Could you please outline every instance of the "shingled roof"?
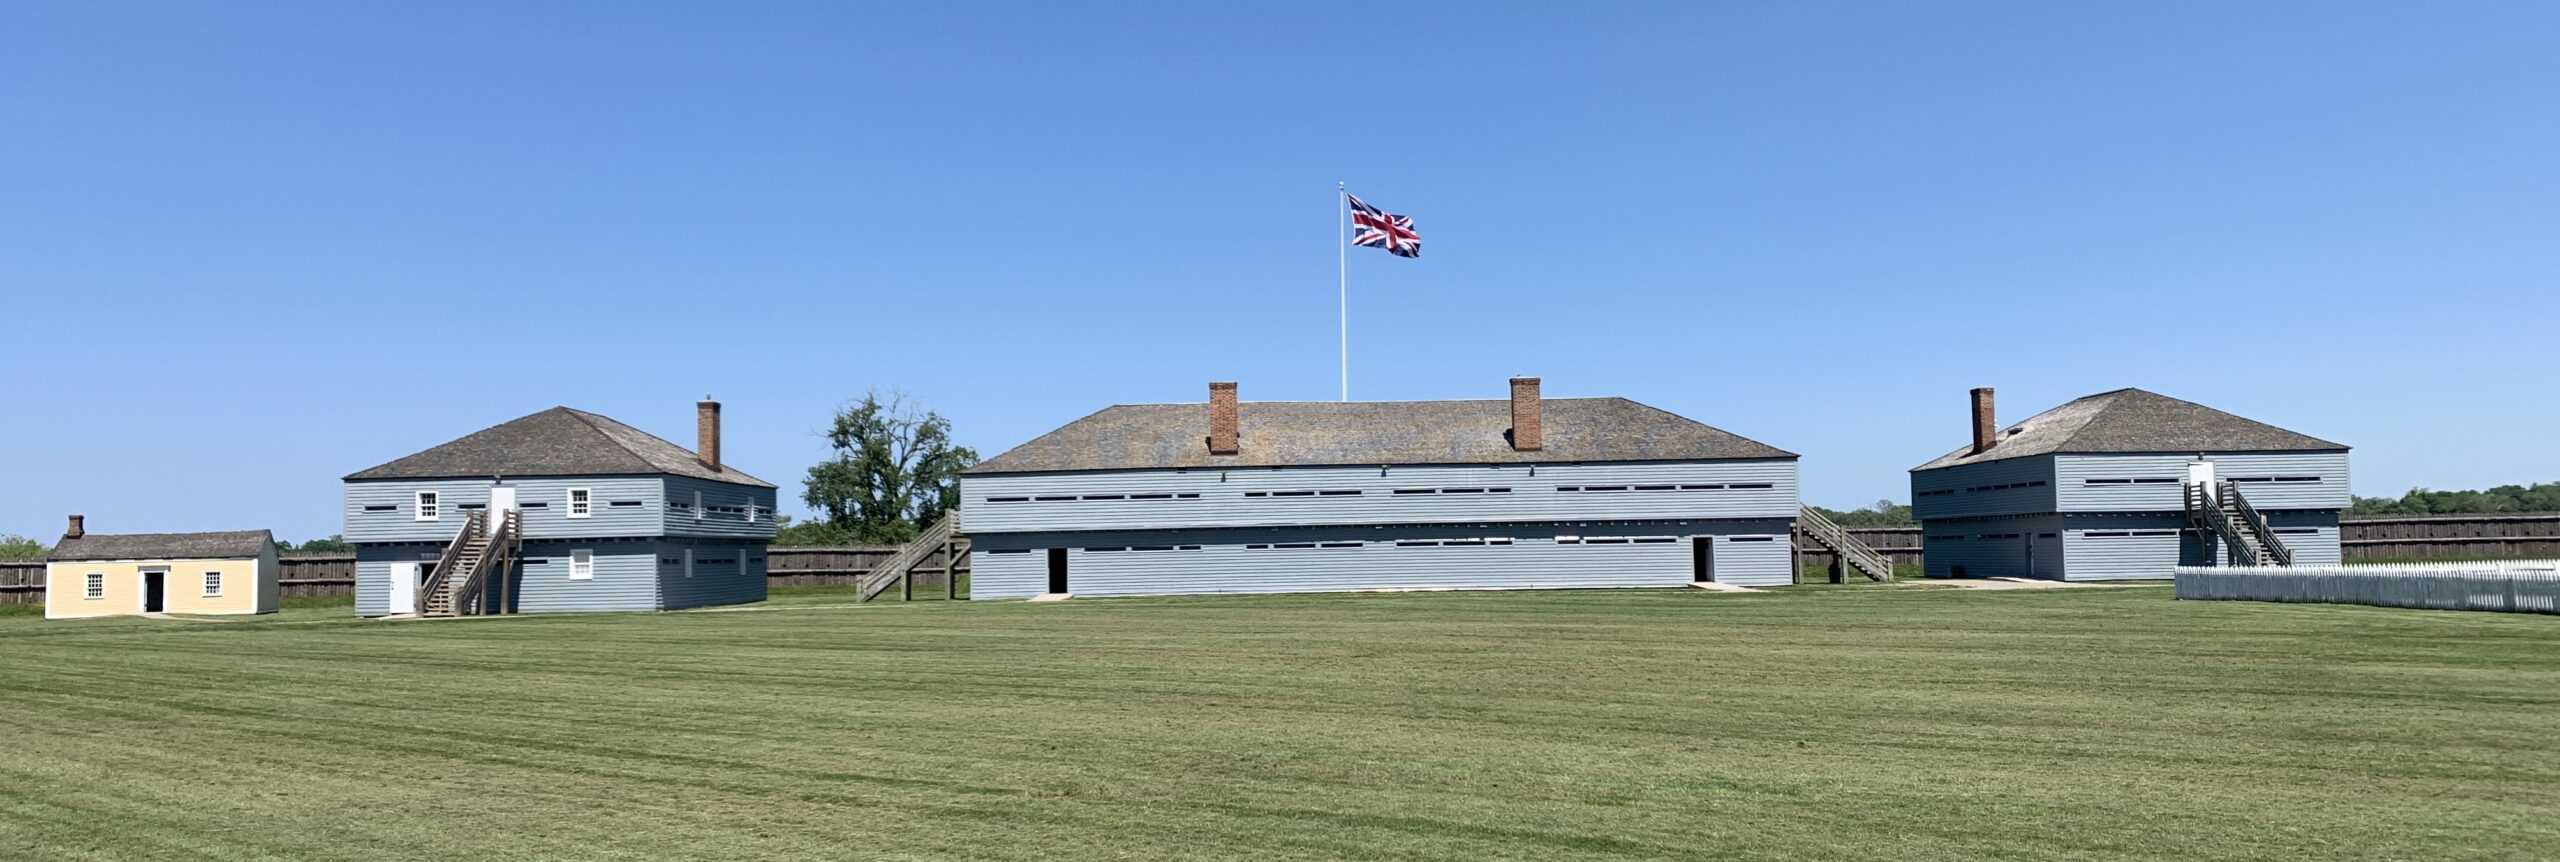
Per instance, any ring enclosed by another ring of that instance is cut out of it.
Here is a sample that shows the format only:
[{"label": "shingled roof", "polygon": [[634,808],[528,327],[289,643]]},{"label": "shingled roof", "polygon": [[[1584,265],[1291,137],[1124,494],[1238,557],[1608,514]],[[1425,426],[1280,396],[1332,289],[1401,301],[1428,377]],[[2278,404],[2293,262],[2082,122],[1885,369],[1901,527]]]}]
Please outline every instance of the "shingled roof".
[{"label": "shingled roof", "polygon": [[115,534],[88,533],[76,538],[64,537],[46,557],[53,561],[236,559],[259,557],[272,540],[268,530],[189,533]]},{"label": "shingled roof", "polygon": [[715,470],[701,463],[694,452],[605,416],[563,407],[556,407],[482,430],[444,444],[344,477],[349,480],[658,474],[666,474],[770,488],[775,486],[730,467]]},{"label": "shingled roof", "polygon": [[1510,401],[1504,400],[1365,402],[1246,402],[1239,407],[1239,454],[1212,456],[1206,447],[1209,408],[1201,403],[1110,406],[978,464],[970,473],[1124,470],[1193,467],[1598,462],[1796,458],[1792,453],[1624,398],[1561,398],[1542,401],[1543,450],[1516,452],[1509,443]]},{"label": "shingled roof", "polygon": [[2345,451],[2347,445],[2308,436],[2194,403],[2135,388],[2126,388],[2079,398],[2001,430],[1994,446],[1976,455],[1970,444],[1915,468],[1914,472],[1961,465],[2049,454],[2176,453],[2292,451]]}]

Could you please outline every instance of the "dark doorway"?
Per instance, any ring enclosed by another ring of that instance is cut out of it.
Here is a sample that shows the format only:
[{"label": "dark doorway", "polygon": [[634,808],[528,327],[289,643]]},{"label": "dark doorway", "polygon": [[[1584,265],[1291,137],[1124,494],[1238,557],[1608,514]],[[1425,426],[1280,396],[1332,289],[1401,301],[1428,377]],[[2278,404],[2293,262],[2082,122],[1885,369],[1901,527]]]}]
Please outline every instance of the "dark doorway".
[{"label": "dark doorway", "polygon": [[144,591],[143,600],[143,610],[147,613],[157,613],[165,611],[164,595],[166,571],[146,571],[142,573]]},{"label": "dark doorway", "polygon": [[1692,537],[1693,551],[1693,582],[1705,583],[1714,581],[1714,571],[1713,536],[1702,535]]},{"label": "dark doorway", "polygon": [[1048,592],[1052,594],[1064,594],[1069,592],[1067,548],[1052,548],[1047,550]]}]

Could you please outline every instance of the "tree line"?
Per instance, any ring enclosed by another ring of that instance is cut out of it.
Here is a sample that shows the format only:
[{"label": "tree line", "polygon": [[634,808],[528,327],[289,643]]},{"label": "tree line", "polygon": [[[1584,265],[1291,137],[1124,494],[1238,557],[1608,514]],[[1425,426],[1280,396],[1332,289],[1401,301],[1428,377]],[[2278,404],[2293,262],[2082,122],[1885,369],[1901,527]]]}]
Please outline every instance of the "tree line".
[{"label": "tree line", "polygon": [[2438,491],[2421,488],[2410,490],[2399,498],[2379,497],[2354,497],[2350,514],[2384,515],[2484,514],[2528,512],[2560,512],[2560,482],[2525,485],[2502,485],[2483,490]]}]

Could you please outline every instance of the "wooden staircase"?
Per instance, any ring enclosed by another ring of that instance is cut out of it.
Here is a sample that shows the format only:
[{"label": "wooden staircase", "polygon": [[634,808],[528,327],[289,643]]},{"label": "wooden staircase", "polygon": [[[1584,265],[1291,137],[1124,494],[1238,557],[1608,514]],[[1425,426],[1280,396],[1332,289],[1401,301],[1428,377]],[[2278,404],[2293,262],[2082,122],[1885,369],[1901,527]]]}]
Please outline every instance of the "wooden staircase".
[{"label": "wooden staircase", "polygon": [[967,540],[957,534],[957,514],[955,510],[947,512],[913,541],[901,547],[897,553],[873,568],[860,582],[859,601],[869,601],[893,585],[904,585],[911,591],[912,582],[906,576],[938,550],[947,551],[945,559],[946,587],[956,597],[960,555],[966,553]]},{"label": "wooden staircase", "polygon": [[2196,483],[2185,485],[2185,503],[2187,518],[2192,526],[2220,539],[2225,551],[2224,557],[2227,565],[2252,567],[2263,565],[2291,566],[2293,554],[2273,532],[2265,519],[2244,497],[2234,482],[2223,480],[2216,483],[2212,494]]},{"label": "wooden staircase", "polygon": [[[1887,582],[1893,580],[1893,565],[1889,557],[1868,547],[1837,524],[1810,507],[1802,507],[1795,523],[1794,531],[1800,539],[1807,540],[1834,553],[1841,565],[1859,571],[1872,581]],[[1835,583],[1840,579],[1839,573],[1834,572]]]},{"label": "wooden staircase", "polygon": [[492,573],[504,573],[516,560],[521,544],[521,512],[505,511],[495,532],[489,530],[486,511],[472,511],[454,540],[450,543],[421,590],[421,616],[446,617],[488,613],[484,605],[485,584]]}]

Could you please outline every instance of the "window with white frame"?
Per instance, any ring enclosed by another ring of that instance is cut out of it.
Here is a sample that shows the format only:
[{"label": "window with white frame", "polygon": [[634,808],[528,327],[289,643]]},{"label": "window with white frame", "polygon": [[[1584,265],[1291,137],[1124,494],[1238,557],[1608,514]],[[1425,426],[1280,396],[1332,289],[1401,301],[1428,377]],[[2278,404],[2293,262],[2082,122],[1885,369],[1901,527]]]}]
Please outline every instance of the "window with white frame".
[{"label": "window with white frame", "polygon": [[573,549],[570,555],[568,578],[572,580],[593,580],[593,551],[589,549]]},{"label": "window with white frame", "polygon": [[743,510],[745,522],[751,524],[756,522],[758,505],[752,492],[747,495]]},{"label": "window with white frame", "polygon": [[438,493],[433,491],[420,491],[415,493],[415,519],[419,521],[435,521],[440,519],[440,499]]},{"label": "window with white frame", "polygon": [[222,596],[223,574],[218,571],[210,571],[203,574],[203,587],[202,596],[209,598]]},{"label": "window with white frame", "polygon": [[699,489],[692,493],[692,503],[693,519],[699,521],[705,518],[703,494]]},{"label": "window with white frame", "polygon": [[567,497],[566,517],[574,519],[589,518],[592,512],[592,496],[589,488],[569,488],[566,493]]},{"label": "window with white frame", "polygon": [[104,573],[90,573],[86,575],[84,598],[90,600],[102,599],[104,595]]}]

